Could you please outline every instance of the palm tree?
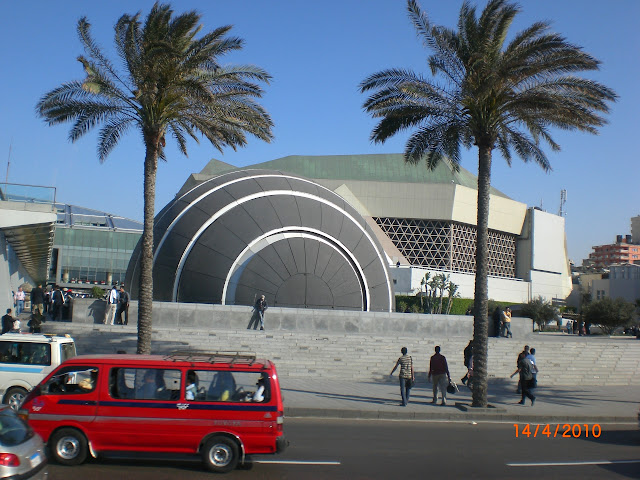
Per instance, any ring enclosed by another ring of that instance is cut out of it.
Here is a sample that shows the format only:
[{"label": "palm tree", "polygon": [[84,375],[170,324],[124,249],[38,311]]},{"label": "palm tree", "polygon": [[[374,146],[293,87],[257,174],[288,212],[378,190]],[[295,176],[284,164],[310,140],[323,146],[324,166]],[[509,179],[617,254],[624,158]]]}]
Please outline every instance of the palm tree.
[{"label": "palm tree", "polygon": [[473,405],[483,407],[487,405],[488,283],[488,224],[491,163],[493,150],[497,148],[510,166],[512,149],[525,162],[533,160],[548,172],[551,166],[540,145],[543,140],[554,150],[560,150],[548,132],[551,127],[597,133],[597,128],[606,123],[600,113],[608,113],[608,102],[618,98],[612,90],[596,82],[574,76],[575,72],[599,69],[600,62],[558,34],[549,32],[549,24],[539,21],[519,33],[507,44],[506,39],[509,28],[520,8],[504,0],[490,0],[479,17],[468,1],[462,4],[456,30],[432,24],[415,0],[408,0],[407,5],[410,19],[426,46],[433,52],[428,61],[433,79],[402,69],[389,69],[371,75],[360,84],[361,93],[373,91],[364,104],[364,110],[380,120],[372,131],[371,140],[381,144],[400,131],[415,129],[407,141],[404,156],[406,162],[416,163],[424,159],[428,168],[433,169],[440,162],[446,162],[455,169],[459,168],[461,147],[478,147],[478,198],[474,330],[474,380]]},{"label": "palm tree", "polygon": [[187,137],[199,142],[199,133],[220,151],[227,145],[235,149],[247,143],[246,133],[268,142],[272,137],[272,122],[267,112],[254,100],[264,93],[257,82],[268,82],[271,76],[263,70],[253,66],[221,66],[218,59],[229,52],[241,49],[243,42],[240,38],[226,36],[232,26],[224,26],[196,38],[201,29],[199,13],[192,11],[174,17],[170,6],[156,3],[142,24],[140,14],[122,16],[115,25],[115,46],[123,68],[119,71],[103,53],[90,35],[90,25],[86,18],[79,19],[77,31],[86,55],[77,57],[86,72],[86,79],[63,84],[44,95],[37,104],[37,113],[50,125],[73,121],[69,137],[73,143],[97,125],[102,125],[98,138],[98,159],[102,164],[124,134],[133,127],[141,133],[145,147],[144,172],[144,223],[142,239],[137,353],[150,353],[151,347],[153,287],[152,275],[153,231],[156,171],[159,159],[166,160],[165,149],[167,134],[174,138],[181,153],[187,155]]}]

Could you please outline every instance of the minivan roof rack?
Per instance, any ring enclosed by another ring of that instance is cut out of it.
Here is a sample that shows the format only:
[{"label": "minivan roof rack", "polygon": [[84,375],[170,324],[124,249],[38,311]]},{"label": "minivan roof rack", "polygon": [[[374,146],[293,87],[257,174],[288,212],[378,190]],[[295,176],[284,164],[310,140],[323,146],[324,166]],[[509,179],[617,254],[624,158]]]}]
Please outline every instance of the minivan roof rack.
[{"label": "minivan roof rack", "polygon": [[186,351],[175,351],[165,355],[164,359],[170,361],[204,362],[211,363],[221,363],[238,364],[251,365],[256,362],[256,354],[249,352],[227,351],[213,352],[209,352],[193,350],[188,350]]}]

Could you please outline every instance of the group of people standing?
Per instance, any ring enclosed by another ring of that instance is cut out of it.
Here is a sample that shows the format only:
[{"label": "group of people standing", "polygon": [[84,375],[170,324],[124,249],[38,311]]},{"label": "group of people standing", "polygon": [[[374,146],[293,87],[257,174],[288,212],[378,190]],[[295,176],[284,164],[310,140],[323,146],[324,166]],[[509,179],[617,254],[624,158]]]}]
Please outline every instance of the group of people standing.
[{"label": "group of people standing", "polygon": [[[451,383],[450,375],[446,358],[440,353],[441,347],[436,345],[435,353],[430,359],[428,374],[427,378],[433,385],[433,397],[432,404],[436,404],[438,397],[438,391],[440,391],[441,402],[440,405],[446,405],[446,401],[447,389]],[[409,400],[411,388],[415,385],[415,374],[412,357],[408,355],[408,349],[402,346],[401,351],[402,356],[397,359],[397,361],[390,374],[391,377],[396,369],[400,366],[399,376],[401,397],[402,399],[401,406],[407,406]]]},{"label": "group of people standing", "polygon": [[[53,286],[50,290],[46,291],[42,290],[41,285],[37,285],[39,286],[31,291],[31,297],[32,305],[34,304],[41,305],[42,315],[48,315],[52,321],[61,321],[65,318],[71,318],[71,311],[73,299],[72,292],[65,289],[64,291],[57,285]],[[40,291],[42,291],[42,303],[37,303],[34,299],[34,295],[39,301],[40,297]]]},{"label": "group of people standing", "polygon": [[[27,323],[30,333],[41,333],[41,324],[46,321],[47,317],[51,320],[56,321],[62,321],[66,309],[68,317],[70,314],[72,299],[71,292],[62,292],[57,285],[48,290],[43,289],[42,284],[39,284],[29,292],[31,308],[31,316]],[[14,300],[15,318],[12,316],[13,310],[7,308],[7,312],[3,317],[2,334],[6,333],[10,331],[17,332],[22,331],[20,315],[25,313],[26,293],[20,286],[13,296]]]},{"label": "group of people standing", "polygon": [[[526,345],[523,351],[518,355],[516,371],[509,377],[512,378],[519,373],[518,392],[522,394],[520,403],[524,406],[526,397],[531,400],[531,405],[535,404],[536,398],[531,391],[537,387],[537,377],[538,369],[535,357],[535,349]],[[433,397],[432,404],[437,404],[438,390],[442,399],[440,405],[446,405],[447,392],[454,393],[458,388],[451,380],[446,358],[441,353],[441,346],[435,346],[435,353],[430,359],[427,378],[433,385]],[[415,384],[415,372],[412,357],[408,355],[408,349],[404,346],[401,350],[402,356],[398,358],[395,365],[391,371],[390,376],[400,367],[399,375],[401,399],[401,406],[408,406],[411,389]],[[467,372],[460,382],[472,388],[473,374],[473,341],[469,341],[463,352],[465,365]]]},{"label": "group of people standing", "polygon": [[494,336],[497,337],[513,338],[511,330],[511,323],[512,313],[510,308],[508,307],[502,310],[497,306],[494,311],[492,315],[493,322],[494,328]]},{"label": "group of people standing", "polygon": [[[103,323],[106,325],[128,325],[128,313],[130,301],[130,295],[125,289],[124,284],[121,284],[119,288],[114,284],[108,292],[106,296],[107,304],[105,310],[105,315]],[[122,315],[124,312],[124,321]]]}]

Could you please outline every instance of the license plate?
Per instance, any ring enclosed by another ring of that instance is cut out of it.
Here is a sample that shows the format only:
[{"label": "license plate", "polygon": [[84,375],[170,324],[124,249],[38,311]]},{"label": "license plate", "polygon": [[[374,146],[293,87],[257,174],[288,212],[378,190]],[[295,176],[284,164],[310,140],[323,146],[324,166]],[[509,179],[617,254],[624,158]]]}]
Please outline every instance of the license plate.
[{"label": "license plate", "polygon": [[38,465],[42,463],[42,456],[40,452],[35,452],[30,458],[31,467],[34,468],[38,466]]}]

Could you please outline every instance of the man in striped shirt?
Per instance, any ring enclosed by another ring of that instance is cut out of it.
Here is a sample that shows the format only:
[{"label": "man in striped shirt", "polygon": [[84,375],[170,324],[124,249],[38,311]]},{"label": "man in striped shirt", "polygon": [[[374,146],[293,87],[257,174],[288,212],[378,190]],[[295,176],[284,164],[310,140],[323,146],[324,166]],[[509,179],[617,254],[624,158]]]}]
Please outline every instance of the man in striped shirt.
[{"label": "man in striped shirt", "polygon": [[410,391],[415,381],[415,375],[412,362],[412,358],[408,355],[408,351],[406,347],[402,347],[401,351],[402,355],[397,361],[389,376],[393,375],[394,371],[400,366],[399,378],[401,395],[402,401],[401,406],[407,406],[410,395]]}]

